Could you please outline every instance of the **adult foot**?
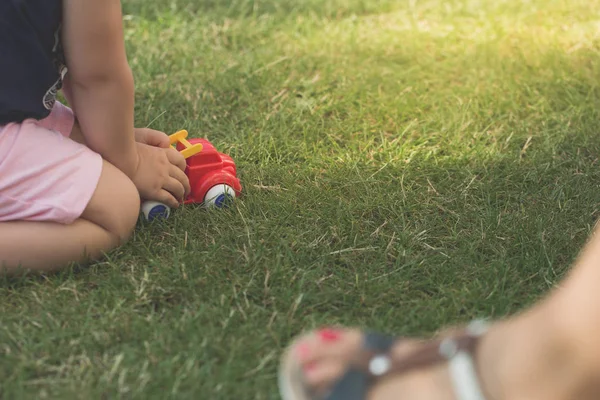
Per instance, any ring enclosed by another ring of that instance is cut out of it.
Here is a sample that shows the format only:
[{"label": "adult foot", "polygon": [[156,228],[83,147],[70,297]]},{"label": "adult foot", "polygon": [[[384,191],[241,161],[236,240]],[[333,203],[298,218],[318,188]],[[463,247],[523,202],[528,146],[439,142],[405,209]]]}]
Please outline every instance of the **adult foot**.
[{"label": "adult foot", "polygon": [[[441,342],[437,339],[431,341],[400,339],[395,341],[387,354],[398,369],[372,382],[365,399],[371,400],[413,399],[426,400],[464,400],[456,395],[456,381],[463,379],[462,388],[467,387],[473,397],[464,396],[464,399],[509,400],[590,400],[600,398],[600,393],[597,389],[598,368],[592,368],[588,360],[583,360],[576,353],[574,343],[562,330],[553,325],[552,314],[533,312],[527,315],[491,325],[485,334],[476,342],[472,356],[475,366],[470,377],[465,375],[453,376],[448,362],[423,362],[420,366],[415,364],[427,357],[431,360],[431,349],[437,350]],[[298,400],[327,399],[351,365],[371,358],[364,353],[365,333],[355,329],[333,329],[329,328],[307,334],[299,338],[289,349],[284,361],[282,372],[282,383],[285,400]],[[475,377],[483,397],[477,397],[477,386],[467,381]],[[442,334],[441,338],[453,338],[454,334]],[[345,395],[334,400],[349,398]],[[351,379],[356,384],[356,375]],[[384,359],[382,368],[386,368]]]}]

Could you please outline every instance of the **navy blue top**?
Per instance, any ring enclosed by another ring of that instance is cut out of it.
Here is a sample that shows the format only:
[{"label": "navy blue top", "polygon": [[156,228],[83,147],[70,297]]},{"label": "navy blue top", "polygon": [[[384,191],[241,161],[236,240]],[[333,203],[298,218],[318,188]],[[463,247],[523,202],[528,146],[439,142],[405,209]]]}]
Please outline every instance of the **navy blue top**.
[{"label": "navy blue top", "polygon": [[42,119],[48,116],[56,100],[56,95],[62,86],[62,79],[66,73],[64,58],[60,38],[60,30],[62,18],[62,0],[0,0],[0,126],[12,122],[20,122],[27,118]]}]

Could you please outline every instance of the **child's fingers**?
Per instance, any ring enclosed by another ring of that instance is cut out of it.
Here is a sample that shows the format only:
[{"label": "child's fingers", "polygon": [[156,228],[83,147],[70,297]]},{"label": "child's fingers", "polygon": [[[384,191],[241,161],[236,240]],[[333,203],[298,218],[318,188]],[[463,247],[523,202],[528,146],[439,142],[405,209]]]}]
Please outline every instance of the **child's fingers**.
[{"label": "child's fingers", "polygon": [[185,189],[181,182],[174,178],[171,177],[167,179],[167,180],[163,186],[163,189],[166,190],[174,196],[174,197],[180,201],[183,201],[185,194]]},{"label": "child's fingers", "polygon": [[181,171],[185,171],[187,165],[184,157],[181,153],[174,149],[175,148],[169,147],[171,148],[166,149],[167,155],[170,162],[172,164],[178,167]]},{"label": "child's fingers", "polygon": [[147,128],[136,128],[135,133],[136,141],[152,146],[157,147],[166,148],[170,147],[170,143],[169,136],[163,132]]},{"label": "child's fingers", "polygon": [[157,193],[156,198],[152,200],[154,200],[162,203],[172,208],[178,208],[180,204],[180,203],[173,195],[173,194],[168,191],[164,189],[161,190],[161,191]]},{"label": "child's fingers", "polygon": [[171,166],[170,171],[170,176],[175,179],[183,186],[184,190],[184,197],[186,197],[190,194],[191,190],[190,184],[187,176],[182,170],[175,166]]}]

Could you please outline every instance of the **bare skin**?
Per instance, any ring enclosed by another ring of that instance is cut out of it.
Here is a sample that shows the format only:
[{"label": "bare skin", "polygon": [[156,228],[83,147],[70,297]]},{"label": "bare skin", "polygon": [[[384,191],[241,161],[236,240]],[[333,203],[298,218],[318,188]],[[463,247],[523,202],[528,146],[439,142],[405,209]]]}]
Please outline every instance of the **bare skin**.
[{"label": "bare skin", "polygon": [[[135,185],[124,173],[108,162],[104,160],[102,173],[95,192],[80,218],[70,225],[56,223],[17,221],[0,223],[0,267],[7,275],[14,275],[21,272],[53,272],[73,262],[84,262],[96,260],[102,257],[104,253],[121,245],[129,238],[137,222],[140,206],[140,195]],[[171,185],[172,195],[180,199],[189,194],[189,183],[180,176],[184,175],[185,161],[181,154],[169,147],[168,136],[161,132],[148,129],[136,129],[136,144],[161,148],[168,154],[167,158],[170,164],[168,168],[172,181],[179,183]],[[86,141],[79,124],[75,122],[70,139],[85,145]]]},{"label": "bare skin", "polygon": [[64,94],[78,119],[70,138],[83,144],[103,157],[102,173],[92,198],[80,218],[70,225],[46,222],[11,221],[0,223],[0,271],[12,275],[20,271],[54,271],[70,263],[97,259],[105,252],[116,247],[129,238],[139,215],[140,199],[160,201],[175,208],[189,192],[189,181],[184,172],[185,162],[182,156],[169,146],[168,138],[164,133],[145,129],[134,129],[134,79],[126,56],[122,22],[121,0],[63,0],[62,43],[68,72],[64,80]]},{"label": "bare skin", "polygon": [[121,171],[104,160],[102,173],[96,190],[81,217],[73,223],[68,225],[50,222],[37,222],[17,221],[0,223],[0,262],[8,275],[13,275],[24,270],[42,272],[52,272],[73,262],[82,262],[97,259],[104,253],[124,243],[132,233],[139,215],[140,199],[135,185]]},{"label": "bare skin", "polygon": [[[560,289],[555,290],[546,298],[521,314],[495,323],[480,343],[476,358],[481,384],[488,400],[590,400],[600,398],[600,297],[597,288],[600,277],[600,236],[596,231]],[[302,365],[306,382],[318,391],[325,391],[342,375],[349,361],[350,355],[360,347],[362,334],[359,329],[341,329],[313,332],[299,338],[293,346],[298,362]],[[374,386],[368,396],[369,400],[412,399],[427,400],[455,400],[447,367],[442,364],[401,375],[389,377]],[[421,341],[414,340],[397,343],[392,352],[399,357],[417,348]]]}]

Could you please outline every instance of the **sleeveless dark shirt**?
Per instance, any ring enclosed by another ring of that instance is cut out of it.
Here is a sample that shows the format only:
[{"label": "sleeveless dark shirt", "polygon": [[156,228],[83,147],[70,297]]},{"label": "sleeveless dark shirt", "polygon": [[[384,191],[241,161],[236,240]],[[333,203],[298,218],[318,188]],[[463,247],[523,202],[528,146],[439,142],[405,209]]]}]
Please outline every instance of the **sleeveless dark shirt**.
[{"label": "sleeveless dark shirt", "polygon": [[27,118],[42,119],[48,116],[56,100],[56,95],[62,86],[62,79],[66,73],[63,53],[60,38],[60,30],[62,18],[62,0],[0,0],[0,126],[12,122],[20,122]]}]

